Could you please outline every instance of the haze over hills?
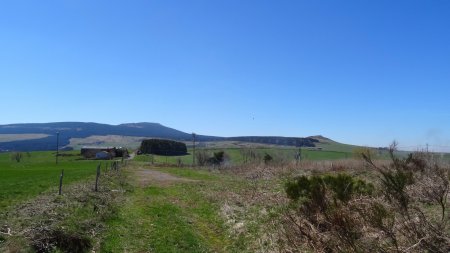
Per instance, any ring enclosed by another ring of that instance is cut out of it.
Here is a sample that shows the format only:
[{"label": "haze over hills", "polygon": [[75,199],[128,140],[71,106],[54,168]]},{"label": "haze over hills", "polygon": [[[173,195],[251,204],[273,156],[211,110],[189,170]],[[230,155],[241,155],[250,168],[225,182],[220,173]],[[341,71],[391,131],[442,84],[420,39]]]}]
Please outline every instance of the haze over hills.
[{"label": "haze over hills", "polygon": [[[55,150],[56,146],[56,133],[59,132],[59,146],[69,148],[81,143],[84,143],[79,141],[85,138],[90,138],[93,144],[104,145],[108,143],[105,139],[115,139],[116,143],[120,143],[120,137],[134,137],[133,140],[138,141],[142,138],[164,138],[182,141],[192,141],[192,135],[157,123],[129,123],[117,125],[113,125],[88,122],[57,122],[55,123],[30,123],[18,124],[0,125],[0,151],[16,150],[23,151]],[[242,142],[301,147],[314,147],[318,143],[320,138],[306,137],[308,138],[292,137],[264,136],[251,136],[225,137],[197,135],[196,140],[200,142],[225,141],[231,141]]]}]

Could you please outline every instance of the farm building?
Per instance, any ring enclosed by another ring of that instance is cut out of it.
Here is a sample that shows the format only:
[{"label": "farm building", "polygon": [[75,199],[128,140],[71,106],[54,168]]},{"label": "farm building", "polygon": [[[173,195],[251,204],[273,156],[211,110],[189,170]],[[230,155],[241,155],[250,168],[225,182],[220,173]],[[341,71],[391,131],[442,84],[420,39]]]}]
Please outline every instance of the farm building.
[{"label": "farm building", "polygon": [[84,147],[82,148],[81,149],[81,154],[84,158],[89,159],[111,159],[117,157],[128,157],[128,151],[126,148],[118,147]]}]

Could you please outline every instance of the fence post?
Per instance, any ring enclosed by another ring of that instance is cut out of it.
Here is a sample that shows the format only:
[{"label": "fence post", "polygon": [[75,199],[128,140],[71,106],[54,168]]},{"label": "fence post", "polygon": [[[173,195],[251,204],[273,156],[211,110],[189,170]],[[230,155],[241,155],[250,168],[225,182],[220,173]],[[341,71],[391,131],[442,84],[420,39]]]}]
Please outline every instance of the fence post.
[{"label": "fence post", "polygon": [[96,179],[95,186],[95,192],[99,191],[98,190],[98,182],[100,174],[101,165],[99,164],[97,167]]},{"label": "fence post", "polygon": [[59,195],[62,195],[62,188],[64,173],[64,168],[61,172],[60,176],[59,187]]}]

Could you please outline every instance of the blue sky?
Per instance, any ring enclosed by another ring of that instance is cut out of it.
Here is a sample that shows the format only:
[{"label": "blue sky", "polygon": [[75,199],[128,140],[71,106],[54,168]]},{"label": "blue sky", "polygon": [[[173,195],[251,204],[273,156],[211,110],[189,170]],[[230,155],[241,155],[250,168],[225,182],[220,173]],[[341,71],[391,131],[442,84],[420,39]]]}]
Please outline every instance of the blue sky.
[{"label": "blue sky", "polygon": [[0,124],[28,122],[83,121],[117,124],[127,122],[156,122],[188,132],[221,136],[260,135],[304,136],[320,134],[345,143],[376,146],[386,146],[395,139],[404,147],[431,144],[435,149],[450,147],[450,1],[241,1],[91,1],[69,0],[37,1],[9,0],[0,2],[0,105],[3,110]]}]

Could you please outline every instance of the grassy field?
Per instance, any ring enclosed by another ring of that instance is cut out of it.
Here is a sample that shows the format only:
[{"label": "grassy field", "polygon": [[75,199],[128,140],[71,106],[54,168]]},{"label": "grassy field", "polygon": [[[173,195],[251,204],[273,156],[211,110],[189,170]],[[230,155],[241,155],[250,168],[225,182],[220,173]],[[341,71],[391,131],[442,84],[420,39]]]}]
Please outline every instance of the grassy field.
[{"label": "grassy field", "polygon": [[[193,161],[192,155],[193,151],[189,148],[188,155],[180,156],[170,156],[148,155],[141,155],[135,158],[137,161],[148,162],[158,164],[169,164],[176,165],[180,163],[183,165],[191,165]],[[326,160],[347,159],[353,157],[353,153],[349,152],[328,150],[315,150],[302,148],[302,159],[307,160]],[[261,161],[263,156],[267,153],[273,157],[275,161],[295,161],[295,157],[299,149],[297,148],[254,148],[253,150],[258,156]],[[240,148],[210,148],[206,149],[197,149],[197,152],[207,152],[210,156],[215,152],[224,151],[226,155],[228,164],[233,165],[240,165],[244,163],[244,158]]]},{"label": "grassy field", "polygon": [[[65,172],[64,184],[69,184],[94,175],[96,166],[98,162],[81,160],[78,155],[79,151],[73,151],[69,152],[63,152],[59,159],[59,164],[55,165],[55,157],[54,152],[41,152],[23,153],[23,158],[19,163],[11,159],[11,153],[0,153],[0,190],[2,193],[0,196],[0,208],[4,208],[24,200],[31,198],[51,189],[57,187],[60,173],[63,168]],[[160,156],[142,155],[135,158],[136,161],[152,162],[152,158],[156,164],[168,164],[177,165],[179,160],[184,165],[192,165],[192,155],[165,157],[167,156]],[[350,152],[326,151],[316,151],[303,149],[302,154],[303,158],[309,160],[322,160],[339,159],[351,157]],[[298,150],[293,148],[260,148],[254,149],[257,154],[264,155],[266,152],[276,158],[290,160],[294,160],[294,156]],[[207,149],[206,152],[211,153],[224,150],[228,157],[230,164],[239,165],[243,163],[243,157],[239,148],[230,148],[228,149]]]},{"label": "grassy field", "polygon": [[95,174],[96,165],[99,162],[79,160],[78,151],[61,153],[65,156],[59,156],[59,164],[56,165],[54,152],[41,152],[23,153],[23,157],[21,161],[17,162],[11,159],[11,153],[0,153],[0,209],[7,207],[19,202],[36,196],[53,188],[56,189],[59,183],[59,175],[64,168],[64,184],[69,184],[91,176]]},{"label": "grassy field", "polygon": [[[69,248],[80,247],[82,252],[283,252],[288,242],[284,241],[281,221],[289,204],[284,188],[287,179],[299,175],[347,173],[370,181],[378,179],[372,170],[368,170],[361,160],[347,159],[352,153],[342,151],[302,150],[303,161],[298,164],[292,163],[281,166],[277,163],[244,163],[241,150],[237,148],[222,149],[207,149],[211,153],[224,150],[233,166],[220,167],[191,168],[192,156],[172,157],[154,156],[156,166],[150,163],[152,157],[147,155],[137,156],[119,171],[102,172],[99,192],[93,192],[95,168],[98,162],[81,160],[77,151],[65,152],[57,166],[53,152],[32,152],[19,162],[12,160],[9,152],[0,155],[0,252],[25,248],[27,253],[42,250],[42,242],[50,242],[49,252],[72,252]],[[298,149],[281,148],[259,148],[253,150],[259,154],[270,154],[277,160],[292,159]],[[56,194],[61,169],[65,170],[65,186],[62,197]],[[13,235],[4,235],[6,226],[12,228]],[[178,158],[186,166],[174,167]]]}]

